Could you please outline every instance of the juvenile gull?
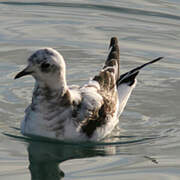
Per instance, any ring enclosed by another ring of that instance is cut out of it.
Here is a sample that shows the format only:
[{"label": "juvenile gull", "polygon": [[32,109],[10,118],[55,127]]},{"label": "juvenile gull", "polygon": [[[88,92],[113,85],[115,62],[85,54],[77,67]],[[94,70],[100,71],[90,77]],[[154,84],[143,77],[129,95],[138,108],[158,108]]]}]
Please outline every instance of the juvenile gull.
[{"label": "juvenile gull", "polygon": [[66,80],[66,69],[65,62],[61,54],[51,48],[39,49],[28,58],[28,66],[14,77],[16,79],[26,75],[32,75],[35,79],[35,85],[33,93],[32,102],[25,111],[25,117],[21,124],[21,132],[25,135],[36,135],[51,138],[62,140],[73,140],[84,141],[88,140],[93,141],[98,141],[110,134],[119,121],[119,117],[123,111],[130,95],[136,84],[136,77],[141,69],[147,65],[159,61],[162,57],[156,59],[134,69],[120,76],[119,73],[119,54],[118,38],[112,37],[110,43],[110,52],[103,68],[95,77],[82,87],[76,86],[68,86]]}]

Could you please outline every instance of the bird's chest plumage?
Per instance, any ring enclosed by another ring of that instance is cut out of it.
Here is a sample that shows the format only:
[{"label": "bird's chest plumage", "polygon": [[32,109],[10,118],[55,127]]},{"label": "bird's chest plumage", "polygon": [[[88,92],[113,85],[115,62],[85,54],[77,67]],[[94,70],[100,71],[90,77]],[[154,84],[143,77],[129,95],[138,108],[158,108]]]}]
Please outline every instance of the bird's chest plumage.
[{"label": "bird's chest plumage", "polygon": [[63,138],[64,134],[65,126],[67,122],[70,118],[70,114],[72,114],[72,107],[70,106],[64,106],[58,103],[57,99],[51,99],[50,101],[46,99],[39,97],[38,99],[36,96],[36,99],[33,99],[31,104],[26,110],[26,114],[25,118],[22,123],[21,127],[23,134],[33,134],[41,136],[41,135],[44,136],[52,138],[56,138],[62,136]]}]

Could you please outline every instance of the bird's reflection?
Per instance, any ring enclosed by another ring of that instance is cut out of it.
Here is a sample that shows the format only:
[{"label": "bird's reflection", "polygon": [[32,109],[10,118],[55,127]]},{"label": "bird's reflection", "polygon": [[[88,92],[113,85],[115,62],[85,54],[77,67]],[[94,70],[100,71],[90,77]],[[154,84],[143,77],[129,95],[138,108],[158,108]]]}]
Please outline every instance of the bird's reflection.
[{"label": "bird's reflection", "polygon": [[[53,141],[49,139],[34,136],[30,137],[15,135],[7,133],[3,133],[3,134],[16,140],[19,140],[27,143],[27,149],[29,157],[29,168],[31,175],[31,180],[58,180],[64,178],[65,174],[60,168],[61,162],[68,160],[99,156],[117,155],[121,155],[121,154],[129,156],[129,155],[134,156],[138,155],[138,154],[142,156],[143,160],[150,161],[154,164],[159,164],[158,160],[148,155],[143,150],[143,145],[147,147],[147,142],[151,142],[157,139],[159,137],[149,137],[145,138],[145,137],[141,138],[134,136],[120,136],[116,133],[100,142],[93,143],[87,142],[83,142],[79,143],[71,142]],[[141,148],[138,147],[141,143]]]},{"label": "bird's reflection", "polygon": [[116,147],[107,147],[105,150],[105,147],[92,145],[78,144],[72,144],[56,143],[52,143],[35,141],[31,141],[28,145],[29,162],[30,162],[29,168],[31,175],[31,179],[34,180],[58,180],[65,176],[64,172],[60,169],[60,163],[64,161],[76,158],[82,158],[98,156],[103,156],[111,154],[111,155],[114,154],[114,148]]}]

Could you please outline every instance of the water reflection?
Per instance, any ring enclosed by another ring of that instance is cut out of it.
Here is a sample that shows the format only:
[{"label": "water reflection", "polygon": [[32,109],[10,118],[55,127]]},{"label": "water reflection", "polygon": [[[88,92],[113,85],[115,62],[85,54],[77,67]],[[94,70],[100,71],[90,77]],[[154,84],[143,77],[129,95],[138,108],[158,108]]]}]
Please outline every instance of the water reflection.
[{"label": "water reflection", "polygon": [[[49,139],[40,139],[36,140],[36,138],[28,139],[28,145],[27,149],[29,157],[29,169],[31,174],[32,180],[58,180],[64,177],[65,173],[61,170],[60,165],[63,161],[74,159],[86,158],[91,157],[102,156],[126,154],[130,155],[132,150],[133,154],[137,152],[136,148],[138,148],[138,144],[144,145],[148,142],[155,140],[157,138],[142,138],[123,136],[116,136],[105,139],[103,142],[96,143],[84,142],[79,143],[59,141],[49,141]],[[144,160],[149,160],[157,164],[157,161],[148,156],[144,156]],[[138,154],[139,153],[145,154],[138,150]],[[120,141],[117,141],[117,137],[118,139]],[[113,141],[114,138],[114,143]]]},{"label": "water reflection", "polygon": [[[149,137],[127,136],[118,136],[118,133],[116,133],[112,136],[108,137],[101,142],[77,142],[59,141],[41,137],[35,136],[29,137],[21,135],[18,128],[12,128],[18,132],[13,134],[7,133],[2,134],[10,138],[15,142],[20,141],[26,144],[28,154],[29,164],[29,169],[31,176],[31,180],[58,180],[63,178],[67,174],[61,170],[61,163],[68,160],[92,157],[103,156],[110,156],[111,162],[105,161],[103,163],[101,158],[100,163],[102,163],[102,167],[109,167],[113,165],[111,168],[118,166],[118,168],[130,167],[134,163],[140,163],[149,161],[153,164],[159,164],[157,159],[152,156],[152,152],[148,152],[147,149],[150,149],[150,151],[153,151],[152,144],[163,137]],[[88,173],[87,169],[91,166],[90,170],[96,172],[97,168],[100,168],[100,172],[102,170],[95,158],[93,166],[87,164],[87,166],[82,166],[80,171],[84,174]],[[79,165],[74,161],[73,167],[79,168]],[[112,155],[116,155],[113,158]]]},{"label": "water reflection", "polygon": [[113,149],[116,147],[109,147],[103,148],[98,146],[98,147],[91,145],[92,146],[69,144],[58,143],[38,142],[33,141],[35,142],[29,142],[27,150],[29,155],[29,164],[30,162],[29,168],[31,175],[31,179],[34,180],[58,180],[64,177],[65,173],[60,169],[60,166],[61,162],[72,159],[77,158],[84,158],[98,156],[103,156],[111,154],[113,154]]}]

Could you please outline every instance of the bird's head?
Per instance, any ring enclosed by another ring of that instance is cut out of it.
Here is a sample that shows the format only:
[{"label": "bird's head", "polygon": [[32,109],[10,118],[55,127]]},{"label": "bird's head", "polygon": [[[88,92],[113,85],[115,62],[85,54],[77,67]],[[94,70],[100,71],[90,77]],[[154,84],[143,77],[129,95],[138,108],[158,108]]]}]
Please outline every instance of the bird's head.
[{"label": "bird's head", "polygon": [[27,67],[20,72],[15,76],[15,79],[22,77],[26,75],[32,75],[40,86],[46,86],[50,88],[57,88],[60,86],[62,86],[65,80],[65,63],[63,58],[62,55],[55,50],[51,48],[43,48],[45,49],[40,49],[33,53],[28,59],[28,63]]}]

